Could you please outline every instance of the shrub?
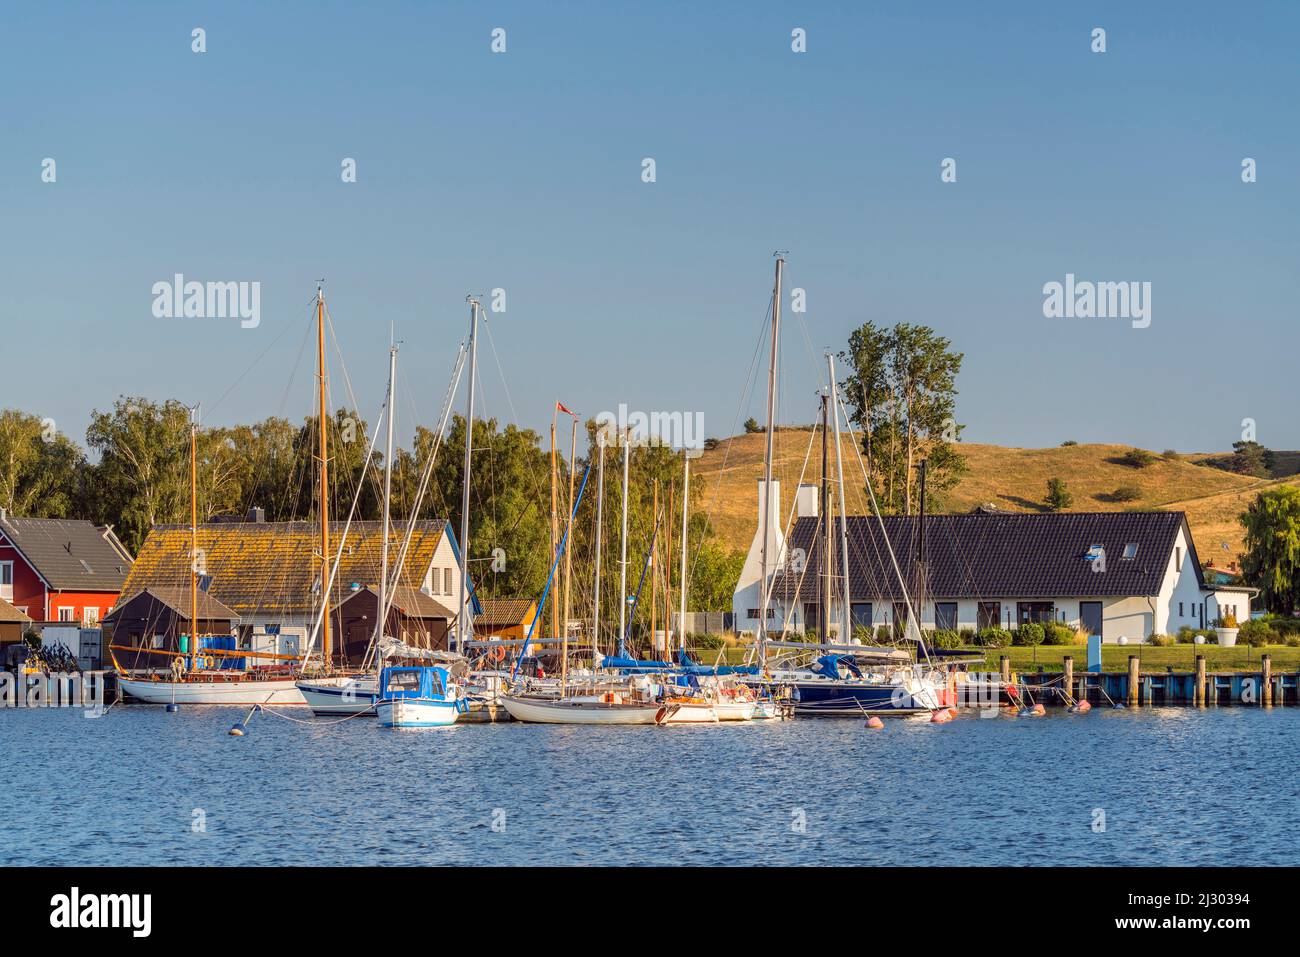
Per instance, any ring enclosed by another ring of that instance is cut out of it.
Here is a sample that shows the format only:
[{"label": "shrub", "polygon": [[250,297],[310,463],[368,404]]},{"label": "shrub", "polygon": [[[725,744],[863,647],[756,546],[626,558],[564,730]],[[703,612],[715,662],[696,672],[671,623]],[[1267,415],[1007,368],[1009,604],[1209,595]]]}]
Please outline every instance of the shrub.
[{"label": "shrub", "polygon": [[1078,442],[1075,440],[1066,440],[1061,443],[1061,447],[1066,447],[1077,446]]},{"label": "shrub", "polygon": [[1216,619],[1213,624],[1215,628],[1231,629],[1239,627],[1237,620],[1234,615],[1229,614]]},{"label": "shrub", "polygon": [[893,639],[891,627],[887,625],[879,625],[876,629],[876,643],[885,644],[891,643]]},{"label": "shrub", "polygon": [[862,625],[855,625],[852,631],[852,638],[863,644],[871,644],[873,640],[873,630],[870,626]]},{"label": "shrub", "polygon": [[960,643],[964,646],[972,646],[976,644],[976,633],[974,629],[968,628],[963,628],[958,631]]},{"label": "shrub", "polygon": [[1150,452],[1146,450],[1137,448],[1131,448],[1124,454],[1118,458],[1118,463],[1134,468],[1140,469],[1145,468],[1154,463],[1156,457]]},{"label": "shrub", "polygon": [[1043,643],[1047,645],[1069,645],[1075,643],[1075,630],[1061,623],[1051,622],[1044,626],[1044,632]]},{"label": "shrub", "polygon": [[757,422],[757,420],[751,417],[744,422],[744,429],[747,434],[752,434],[765,431],[763,427]]},{"label": "shrub", "polygon": [[1022,625],[1017,628],[1014,635],[1014,644],[1022,646],[1036,646],[1044,643],[1045,631],[1043,625],[1031,622]]},{"label": "shrub", "polygon": [[1044,501],[1050,511],[1060,511],[1069,508],[1073,501],[1073,496],[1062,479],[1054,477],[1047,482],[1047,493]]},{"label": "shrub", "polygon": [[1002,648],[1010,645],[1012,636],[1010,631],[1000,628],[987,628],[979,631],[976,635],[976,643],[980,646],[988,648]]},{"label": "shrub", "polygon": [[1135,501],[1141,498],[1143,492],[1139,488],[1132,486],[1123,486],[1114,490],[1111,496],[1112,500],[1116,502],[1128,502]]},{"label": "shrub", "polygon": [[726,644],[723,636],[714,634],[696,634],[687,636],[689,644],[696,649],[711,650],[715,651],[724,648]]},{"label": "shrub", "polygon": [[1153,633],[1147,637],[1149,643],[1157,647],[1167,647],[1174,644],[1175,638],[1166,634]]},{"label": "shrub", "polygon": [[1240,627],[1239,634],[1239,641],[1253,647],[1259,647],[1277,642],[1278,636],[1269,622],[1260,620],[1245,621]]},{"label": "shrub", "polygon": [[930,640],[934,647],[941,649],[955,649],[961,646],[961,639],[957,631],[941,629],[930,632]]},{"label": "shrub", "polygon": [[1194,642],[1194,639],[1198,632],[1190,626],[1184,625],[1179,628],[1175,638],[1175,642],[1190,644]]},{"label": "shrub", "polygon": [[1300,634],[1290,634],[1285,637],[1284,642],[1287,647],[1295,648],[1300,647]]}]

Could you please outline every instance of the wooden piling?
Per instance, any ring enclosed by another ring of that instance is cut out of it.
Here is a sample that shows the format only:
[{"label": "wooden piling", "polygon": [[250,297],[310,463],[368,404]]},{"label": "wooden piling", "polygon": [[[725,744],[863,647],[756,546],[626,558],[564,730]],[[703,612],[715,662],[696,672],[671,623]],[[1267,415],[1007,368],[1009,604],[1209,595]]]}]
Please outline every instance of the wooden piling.
[{"label": "wooden piling", "polygon": [[1007,654],[1000,656],[1000,668],[1001,680],[1005,683],[1010,683],[1011,677],[1010,658]]},{"label": "wooden piling", "polygon": [[1265,654],[1261,656],[1262,674],[1262,686],[1259,699],[1262,706],[1271,707],[1273,703],[1273,688],[1271,655]]},{"label": "wooden piling", "polygon": [[1197,654],[1195,658],[1194,696],[1194,705],[1202,706],[1206,705],[1206,656]]},{"label": "wooden piling", "polygon": [[1068,655],[1063,657],[1064,671],[1064,690],[1067,697],[1067,704],[1075,698],[1073,671],[1073,657]]},{"label": "wooden piling", "polygon": [[1140,674],[1140,658],[1131,654],[1128,658],[1128,675],[1127,702],[1129,706],[1136,707],[1140,702],[1139,696]]}]

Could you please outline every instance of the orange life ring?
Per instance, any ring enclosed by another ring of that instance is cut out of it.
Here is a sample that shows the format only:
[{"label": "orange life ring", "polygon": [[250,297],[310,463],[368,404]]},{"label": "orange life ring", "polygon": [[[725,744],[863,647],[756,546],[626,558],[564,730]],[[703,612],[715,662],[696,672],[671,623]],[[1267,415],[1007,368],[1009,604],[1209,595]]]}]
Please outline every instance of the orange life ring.
[{"label": "orange life ring", "polygon": [[498,644],[491,647],[488,653],[488,657],[493,661],[499,663],[505,660],[506,654],[505,648],[501,645]]}]

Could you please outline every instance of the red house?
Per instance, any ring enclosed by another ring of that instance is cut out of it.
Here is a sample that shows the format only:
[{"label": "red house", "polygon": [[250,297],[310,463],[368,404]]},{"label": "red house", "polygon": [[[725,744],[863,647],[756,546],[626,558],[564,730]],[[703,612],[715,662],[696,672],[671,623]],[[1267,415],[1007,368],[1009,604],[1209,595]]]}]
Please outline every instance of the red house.
[{"label": "red house", "polygon": [[17,518],[0,509],[0,597],[35,621],[61,621],[95,627],[116,602],[133,560],[110,526],[97,526],[85,520]]}]

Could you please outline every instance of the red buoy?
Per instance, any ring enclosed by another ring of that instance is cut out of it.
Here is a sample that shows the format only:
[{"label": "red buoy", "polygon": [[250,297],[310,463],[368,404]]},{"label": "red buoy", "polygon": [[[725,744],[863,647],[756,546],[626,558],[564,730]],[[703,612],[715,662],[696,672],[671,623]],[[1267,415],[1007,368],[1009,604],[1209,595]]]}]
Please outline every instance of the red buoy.
[{"label": "red buoy", "polygon": [[940,709],[932,712],[931,719],[931,723],[945,723],[952,720],[952,713],[947,709]]},{"label": "red buoy", "polygon": [[1089,702],[1085,700],[1079,700],[1074,709],[1076,713],[1085,713],[1091,710],[1091,706]]},{"label": "red buoy", "polygon": [[1041,703],[1034,703],[1033,710],[1036,715],[1045,715],[1045,706]]},{"label": "red buoy", "polygon": [[870,729],[884,729],[884,722],[878,717],[873,715],[868,718],[865,726]]}]

